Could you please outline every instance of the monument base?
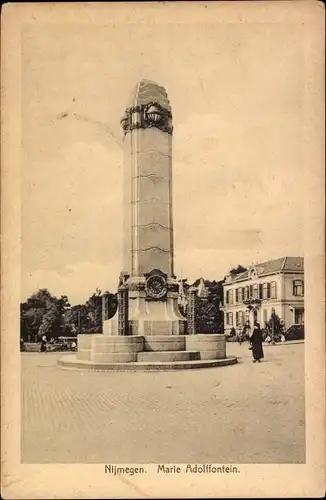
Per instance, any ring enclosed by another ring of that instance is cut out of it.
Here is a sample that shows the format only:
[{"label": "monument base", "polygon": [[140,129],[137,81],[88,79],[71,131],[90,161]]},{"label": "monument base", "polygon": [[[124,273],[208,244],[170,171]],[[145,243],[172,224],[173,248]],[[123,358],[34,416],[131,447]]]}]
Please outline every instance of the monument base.
[{"label": "monument base", "polygon": [[[136,336],[143,335],[159,336],[170,335],[184,335],[186,332],[186,320],[178,310],[175,298],[170,298],[165,302],[152,302],[146,301],[140,296],[129,301],[128,324],[128,335]],[[103,334],[111,336],[119,335],[119,308],[114,317],[108,320],[103,321]]]},{"label": "monument base", "polygon": [[177,361],[171,362],[139,362],[117,363],[96,363],[89,361],[82,361],[77,359],[76,355],[65,355],[58,362],[58,364],[61,368],[69,370],[77,370],[95,372],[139,372],[168,371],[182,370],[191,369],[210,368],[232,365],[237,363],[237,357],[228,357],[224,359],[214,360]]},{"label": "monument base", "polygon": [[84,334],[78,336],[78,350],[76,355],[63,357],[58,363],[63,368],[82,368],[92,370],[123,371],[170,370],[176,369],[199,368],[230,365],[237,362],[237,357],[226,357],[226,340],[224,335],[217,334],[185,336],[181,335],[173,337],[169,335],[159,336],[144,336],[140,335],[126,336],[108,336],[100,334]]}]

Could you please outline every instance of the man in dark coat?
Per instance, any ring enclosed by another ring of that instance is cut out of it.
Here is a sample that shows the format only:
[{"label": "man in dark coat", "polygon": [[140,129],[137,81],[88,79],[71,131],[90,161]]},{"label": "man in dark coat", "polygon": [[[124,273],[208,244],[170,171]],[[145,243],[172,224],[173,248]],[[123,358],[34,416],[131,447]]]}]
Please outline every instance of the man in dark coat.
[{"label": "man in dark coat", "polygon": [[46,347],[47,341],[47,339],[45,335],[43,335],[41,341],[41,346],[40,350],[41,352],[45,352],[47,351]]},{"label": "man in dark coat", "polygon": [[253,332],[250,339],[251,349],[252,347],[253,362],[257,362],[255,361],[261,362],[261,361],[264,357],[262,342],[263,342],[262,331],[258,322],[254,322]]}]

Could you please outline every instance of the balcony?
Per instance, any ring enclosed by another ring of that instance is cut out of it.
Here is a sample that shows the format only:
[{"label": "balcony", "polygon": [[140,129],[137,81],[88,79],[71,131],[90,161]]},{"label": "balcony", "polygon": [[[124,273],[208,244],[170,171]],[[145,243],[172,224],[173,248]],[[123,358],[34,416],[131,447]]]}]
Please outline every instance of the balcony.
[{"label": "balcony", "polygon": [[251,299],[247,299],[243,300],[243,304],[245,304],[247,306],[260,306],[261,304],[261,299],[255,298],[249,298]]}]

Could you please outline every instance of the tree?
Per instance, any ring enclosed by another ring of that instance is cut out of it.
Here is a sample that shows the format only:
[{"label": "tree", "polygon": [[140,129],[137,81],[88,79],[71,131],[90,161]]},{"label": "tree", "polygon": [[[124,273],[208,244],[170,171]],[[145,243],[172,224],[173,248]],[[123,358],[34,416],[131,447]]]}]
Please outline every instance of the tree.
[{"label": "tree", "polygon": [[275,340],[279,340],[282,334],[284,334],[285,330],[285,325],[283,321],[278,315],[274,313],[266,323],[265,326],[264,331],[264,335],[265,339],[268,335],[272,337],[272,332],[274,332],[274,338]]},{"label": "tree", "polygon": [[101,291],[97,288],[96,291],[87,301],[85,305],[87,310],[87,314],[89,322],[89,331],[93,333],[102,333],[102,302]]},{"label": "tree", "polygon": [[[66,311],[64,317],[65,329],[66,335],[70,335],[92,333],[102,333],[102,292],[97,288],[90,298],[85,302],[87,303],[73,306]],[[110,319],[115,314],[117,307],[117,299],[116,295],[109,292],[105,292],[108,302],[108,315]]]},{"label": "tree", "polygon": [[63,295],[59,299],[51,294],[47,289],[40,289],[39,291],[31,295],[26,302],[22,303],[20,307],[21,317],[21,337],[26,341],[37,341],[39,337],[44,335],[51,336],[58,336],[64,332],[64,324],[63,317],[65,312],[70,306],[67,296]]},{"label": "tree", "polygon": [[[219,281],[213,280],[214,281],[204,280],[204,284],[207,291],[207,297],[196,297],[195,309],[196,327],[197,332],[202,333],[214,333],[223,332],[224,323],[223,318],[223,314],[220,309],[220,305],[223,300],[223,284],[224,280]],[[192,286],[198,287],[201,280],[197,279]]]},{"label": "tree", "polygon": [[246,268],[239,264],[236,268],[232,268],[229,272],[229,274],[234,275],[240,274],[248,270],[246,269],[248,268]]},{"label": "tree", "polygon": [[64,315],[65,330],[65,336],[71,336],[76,335],[82,333],[86,333],[89,329],[89,320],[86,306],[84,305],[75,305],[70,308]]},{"label": "tree", "polygon": [[56,304],[52,304],[49,309],[44,315],[38,333],[41,338],[44,334],[48,337],[57,337],[61,335],[62,329],[61,330],[62,322],[62,316],[60,313],[59,309]]},{"label": "tree", "polygon": [[64,334],[64,313],[70,306],[67,296],[63,295],[58,299],[55,297],[51,297],[47,304],[47,309],[42,319],[42,322],[39,329],[39,336],[45,335],[49,337],[57,337]]}]

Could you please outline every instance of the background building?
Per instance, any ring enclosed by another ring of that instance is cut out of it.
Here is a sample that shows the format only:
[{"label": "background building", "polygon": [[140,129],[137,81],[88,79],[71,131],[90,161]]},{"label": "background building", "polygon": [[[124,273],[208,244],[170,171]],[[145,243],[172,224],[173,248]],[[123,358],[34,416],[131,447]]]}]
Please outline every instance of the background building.
[{"label": "background building", "polygon": [[293,325],[302,325],[304,321],[304,257],[283,257],[252,266],[244,272],[239,274],[231,274],[227,276],[223,285],[224,291],[224,313],[225,333],[230,333],[231,328],[245,323],[249,318],[249,312],[252,308],[253,318],[259,322],[262,328],[271,317],[273,307],[276,313],[284,322],[286,330]]}]

